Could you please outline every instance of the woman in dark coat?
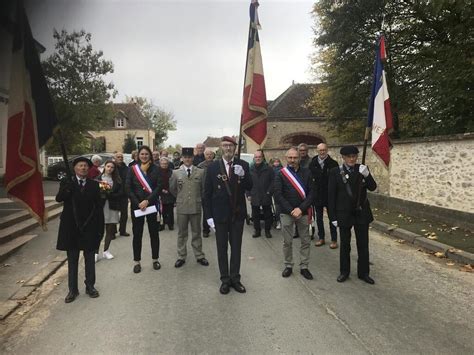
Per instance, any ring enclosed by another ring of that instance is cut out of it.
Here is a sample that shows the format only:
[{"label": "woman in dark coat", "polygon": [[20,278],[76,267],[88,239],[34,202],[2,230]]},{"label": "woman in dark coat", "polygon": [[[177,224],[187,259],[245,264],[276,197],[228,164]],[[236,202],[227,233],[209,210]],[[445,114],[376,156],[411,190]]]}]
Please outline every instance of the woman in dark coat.
[{"label": "woman in dark coat", "polygon": [[159,224],[157,220],[157,212],[151,213],[144,216],[135,217],[134,210],[140,210],[145,211],[147,207],[156,206],[158,202],[159,193],[162,189],[161,179],[160,179],[157,166],[152,163],[152,150],[147,146],[141,146],[138,152],[138,161],[130,170],[127,176],[126,185],[131,204],[131,211],[133,235],[133,251],[135,264],[133,271],[138,274],[141,270],[141,257],[142,241],[145,218],[147,222],[151,245],[152,252],[153,266],[154,270],[159,270],[161,266],[158,260],[160,243],[159,236]]},{"label": "woman in dark coat", "polygon": [[168,158],[162,156],[159,161],[159,175],[162,183],[162,187],[160,195],[162,211],[162,222],[160,230],[164,230],[167,224],[170,231],[174,229],[174,206],[176,201],[176,197],[169,191],[169,181],[173,171],[173,167],[171,167]]},{"label": "woman in dark coat", "polygon": [[73,161],[74,176],[70,179],[66,178],[62,180],[56,197],[56,201],[65,203],[61,215],[57,243],[57,249],[66,251],[68,258],[68,278],[69,292],[65,299],[66,303],[72,302],[79,295],[78,284],[78,265],[80,250],[83,251],[85,263],[85,275],[86,293],[94,298],[100,295],[94,287],[95,281],[95,262],[94,258],[95,252],[99,247],[103,234],[104,223],[103,208],[98,182],[87,178],[88,169],[93,164],[88,158],[80,157]]}]

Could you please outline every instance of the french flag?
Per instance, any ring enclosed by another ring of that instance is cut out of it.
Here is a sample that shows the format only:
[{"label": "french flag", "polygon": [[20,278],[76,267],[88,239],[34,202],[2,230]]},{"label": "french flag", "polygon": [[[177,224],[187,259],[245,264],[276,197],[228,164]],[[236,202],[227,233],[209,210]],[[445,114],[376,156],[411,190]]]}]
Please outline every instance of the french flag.
[{"label": "french flag", "polygon": [[52,137],[53,131],[57,125],[57,118],[42,69],[39,57],[25,11],[18,0],[13,23],[2,19],[2,25],[13,35],[11,75],[9,93],[6,154],[6,166],[4,178],[4,183],[9,197],[23,205],[44,229],[47,221],[47,214],[45,207],[39,156],[39,149]]},{"label": "french flag", "polygon": [[246,138],[253,141],[260,146],[264,144],[267,134],[267,104],[265,84],[262,59],[258,31],[260,25],[259,22],[257,9],[259,5],[257,0],[252,0],[250,6],[250,21],[245,79],[243,98],[241,125],[243,134]]},{"label": "french flag", "polygon": [[393,127],[392,116],[389,96],[384,68],[384,62],[386,58],[385,41],[384,36],[380,36],[377,43],[375,67],[374,72],[374,77],[369,108],[368,121],[367,127],[372,130],[372,149],[384,163],[388,169],[390,160],[390,154],[391,144],[389,134]]}]

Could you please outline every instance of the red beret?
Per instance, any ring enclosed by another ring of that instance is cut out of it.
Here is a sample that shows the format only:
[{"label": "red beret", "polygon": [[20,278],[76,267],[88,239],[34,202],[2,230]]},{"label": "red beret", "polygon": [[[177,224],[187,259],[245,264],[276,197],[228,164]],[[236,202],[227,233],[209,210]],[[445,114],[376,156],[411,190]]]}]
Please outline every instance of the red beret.
[{"label": "red beret", "polygon": [[222,138],[222,142],[229,142],[235,145],[237,145],[237,143],[234,138],[233,138],[229,136],[223,136]]}]

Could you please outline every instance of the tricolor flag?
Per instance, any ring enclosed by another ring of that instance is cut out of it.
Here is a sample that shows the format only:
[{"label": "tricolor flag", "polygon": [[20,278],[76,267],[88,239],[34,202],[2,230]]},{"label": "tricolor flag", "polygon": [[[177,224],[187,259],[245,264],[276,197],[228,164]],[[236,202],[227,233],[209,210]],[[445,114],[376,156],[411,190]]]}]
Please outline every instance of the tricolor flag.
[{"label": "tricolor flag", "polygon": [[241,126],[243,134],[246,138],[252,140],[261,147],[265,141],[267,133],[267,104],[261,52],[258,31],[259,25],[257,9],[259,5],[257,0],[252,0],[250,6],[250,23],[248,43],[246,68],[242,111]]},{"label": "tricolor flag", "polygon": [[385,38],[382,35],[378,40],[374,73],[374,79],[370,101],[367,127],[372,130],[372,149],[380,158],[388,168],[390,161],[390,152],[391,144],[389,134],[393,127],[389,96],[384,68],[384,62],[386,58],[385,43]]},{"label": "tricolor flag", "polygon": [[53,105],[42,70],[36,47],[24,9],[18,2],[13,28],[13,37],[11,75],[9,93],[7,132],[6,165],[4,183],[9,197],[19,202],[29,210],[33,217],[37,219],[41,226],[45,227],[47,219],[45,207],[42,180],[39,157],[39,148],[45,144],[53,134],[53,130],[57,124],[57,120]]}]

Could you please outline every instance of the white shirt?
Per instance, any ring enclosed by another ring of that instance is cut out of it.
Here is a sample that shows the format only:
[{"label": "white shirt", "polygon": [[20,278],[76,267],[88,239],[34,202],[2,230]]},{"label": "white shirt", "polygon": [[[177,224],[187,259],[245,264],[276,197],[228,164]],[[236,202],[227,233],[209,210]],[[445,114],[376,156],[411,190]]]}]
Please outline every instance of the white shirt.
[{"label": "white shirt", "polygon": [[180,167],[185,171],[187,177],[188,172],[187,174],[188,168],[190,172],[189,175],[193,174],[192,173],[193,165],[192,165],[188,167],[187,168],[184,164]]},{"label": "white shirt", "polygon": [[79,185],[81,185],[80,181],[82,180],[83,182],[83,186],[85,186],[86,182],[86,178],[82,178],[77,175],[76,176],[77,180]]},{"label": "white shirt", "polygon": [[230,162],[226,161],[223,157],[223,160],[226,170],[227,175],[230,176],[230,175],[229,172],[230,174],[229,168],[230,170],[230,165],[234,164],[233,163],[233,160],[229,161]]}]

